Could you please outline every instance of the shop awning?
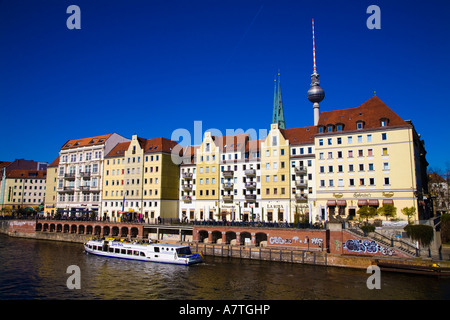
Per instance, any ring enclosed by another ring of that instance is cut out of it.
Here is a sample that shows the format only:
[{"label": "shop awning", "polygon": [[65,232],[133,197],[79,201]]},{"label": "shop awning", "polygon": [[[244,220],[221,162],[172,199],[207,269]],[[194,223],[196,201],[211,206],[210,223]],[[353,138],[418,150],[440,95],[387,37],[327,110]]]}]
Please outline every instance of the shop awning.
[{"label": "shop awning", "polygon": [[366,200],[358,200],[358,206],[362,207],[360,206],[366,206],[368,205],[368,201]]},{"label": "shop awning", "polygon": [[369,205],[372,206],[379,206],[379,200],[375,199],[369,199],[368,202]]},{"label": "shop awning", "polygon": [[337,206],[341,206],[346,207],[347,205],[347,204],[346,200],[337,200]]},{"label": "shop awning", "polygon": [[328,200],[327,202],[327,206],[336,206],[336,200]]},{"label": "shop awning", "polygon": [[383,201],[383,205],[393,205],[394,203],[393,199],[384,199]]}]

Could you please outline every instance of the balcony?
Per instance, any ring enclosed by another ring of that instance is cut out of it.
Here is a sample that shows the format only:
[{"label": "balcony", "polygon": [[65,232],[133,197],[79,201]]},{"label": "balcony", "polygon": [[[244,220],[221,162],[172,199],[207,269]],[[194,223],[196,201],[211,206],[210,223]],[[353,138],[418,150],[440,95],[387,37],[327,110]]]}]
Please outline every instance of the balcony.
[{"label": "balcony", "polygon": [[298,175],[305,175],[307,174],[307,170],[306,167],[298,166],[296,167],[295,168],[295,173]]},{"label": "balcony", "polygon": [[304,203],[308,201],[308,196],[305,194],[296,194],[295,197],[296,202],[299,203]]},{"label": "balcony", "polygon": [[89,178],[91,176],[91,172],[89,171],[85,172],[81,172],[79,173],[80,177],[87,178]]},{"label": "balcony", "polygon": [[234,171],[226,170],[228,171],[223,171],[223,177],[226,178],[233,178],[234,176]]},{"label": "balcony", "polygon": [[75,188],[76,187],[70,186],[65,186],[62,190],[62,191],[67,192],[73,192]]},{"label": "balcony", "polygon": [[297,180],[296,179],[295,184],[297,188],[301,188],[302,189],[307,188],[308,185],[306,180]]},{"label": "balcony", "polygon": [[185,203],[191,203],[192,201],[192,197],[190,196],[183,196],[182,199],[184,202]]},{"label": "balcony", "polygon": [[192,186],[193,188],[192,184],[183,184],[182,187],[183,191],[192,191]]},{"label": "balcony", "polygon": [[79,190],[82,191],[90,191],[90,186],[79,186]]},{"label": "balcony", "polygon": [[223,189],[226,190],[233,190],[234,186],[234,183],[223,183]]},{"label": "balcony", "polygon": [[182,178],[186,180],[191,180],[193,177],[193,173],[189,172],[186,172],[182,173]]},{"label": "balcony", "polygon": [[256,189],[256,182],[246,182],[245,184],[245,188],[248,189]]},{"label": "balcony", "polygon": [[256,170],[254,169],[248,169],[246,170],[245,171],[245,175],[249,177],[251,176],[255,176],[256,174]]},{"label": "balcony", "polygon": [[249,194],[251,195],[245,195],[245,201],[248,202],[255,202],[256,200],[256,195],[255,195]]},{"label": "balcony", "polygon": [[69,179],[75,179],[75,172],[70,172],[72,173],[66,173],[64,176],[64,178]]},{"label": "balcony", "polygon": [[234,195],[224,195],[223,197],[223,201],[227,203],[233,202],[234,198]]}]

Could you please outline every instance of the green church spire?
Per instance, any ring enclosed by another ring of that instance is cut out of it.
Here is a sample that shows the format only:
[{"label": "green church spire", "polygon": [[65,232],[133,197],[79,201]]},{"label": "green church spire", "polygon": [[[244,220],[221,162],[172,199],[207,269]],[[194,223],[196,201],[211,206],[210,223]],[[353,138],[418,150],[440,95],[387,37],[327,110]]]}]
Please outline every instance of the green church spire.
[{"label": "green church spire", "polygon": [[[274,97],[273,112],[273,116],[272,123],[277,123],[279,128],[281,129],[285,129],[286,128],[282,101],[281,88],[280,73],[278,73],[278,80],[276,78],[274,81]],[[277,83],[278,81],[278,86],[277,87]]]}]

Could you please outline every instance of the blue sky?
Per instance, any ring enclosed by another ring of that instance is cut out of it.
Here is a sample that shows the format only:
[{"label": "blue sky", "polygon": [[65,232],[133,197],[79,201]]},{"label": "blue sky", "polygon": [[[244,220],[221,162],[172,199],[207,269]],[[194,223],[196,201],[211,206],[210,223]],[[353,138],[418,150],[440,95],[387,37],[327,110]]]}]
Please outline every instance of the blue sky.
[{"label": "blue sky", "polygon": [[[450,160],[448,125],[449,118],[448,87],[450,40],[449,1],[322,0],[318,1],[250,0],[192,1],[166,0],[70,0],[43,0],[39,1],[3,0],[0,4],[0,92],[1,122],[0,160],[9,161],[20,158],[51,162],[67,140],[115,132],[129,138],[135,133],[144,138],[162,137],[171,138],[174,129],[183,128],[194,132],[194,121],[202,121],[202,129],[216,128],[225,133],[226,129],[268,129],[271,121],[273,97],[273,80],[279,68],[281,72],[283,100],[287,128],[313,125],[313,109],[306,97],[312,71],[312,48],[311,19],[315,18],[316,32],[317,66],[327,98],[321,103],[321,111],[357,107],[373,96],[373,92],[404,119],[412,121],[426,143],[430,167],[443,169]],[[366,27],[367,9],[373,3],[381,8],[381,30],[370,30]],[[81,30],[68,30],[66,8],[73,3],[81,8]]]}]

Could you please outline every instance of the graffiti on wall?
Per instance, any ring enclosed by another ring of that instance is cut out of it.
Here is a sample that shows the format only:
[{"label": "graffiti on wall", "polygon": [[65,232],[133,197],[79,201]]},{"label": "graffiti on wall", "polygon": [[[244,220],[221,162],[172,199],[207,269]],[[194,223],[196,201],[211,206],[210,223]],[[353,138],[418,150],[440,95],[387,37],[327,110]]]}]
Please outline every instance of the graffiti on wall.
[{"label": "graffiti on wall", "polygon": [[393,249],[384,247],[376,243],[376,241],[370,240],[348,239],[343,245],[343,248],[350,252],[362,253],[367,254],[375,254],[380,253],[383,255],[387,255],[391,256],[395,255],[395,251]]},{"label": "graffiti on wall", "polygon": [[[300,239],[300,238],[296,236],[292,238],[272,237],[269,238],[269,243],[272,245],[283,245],[302,244],[306,244],[308,243],[308,239],[306,236],[305,239]],[[315,245],[322,246],[323,242],[323,239],[319,238],[310,238],[310,243]]]}]

